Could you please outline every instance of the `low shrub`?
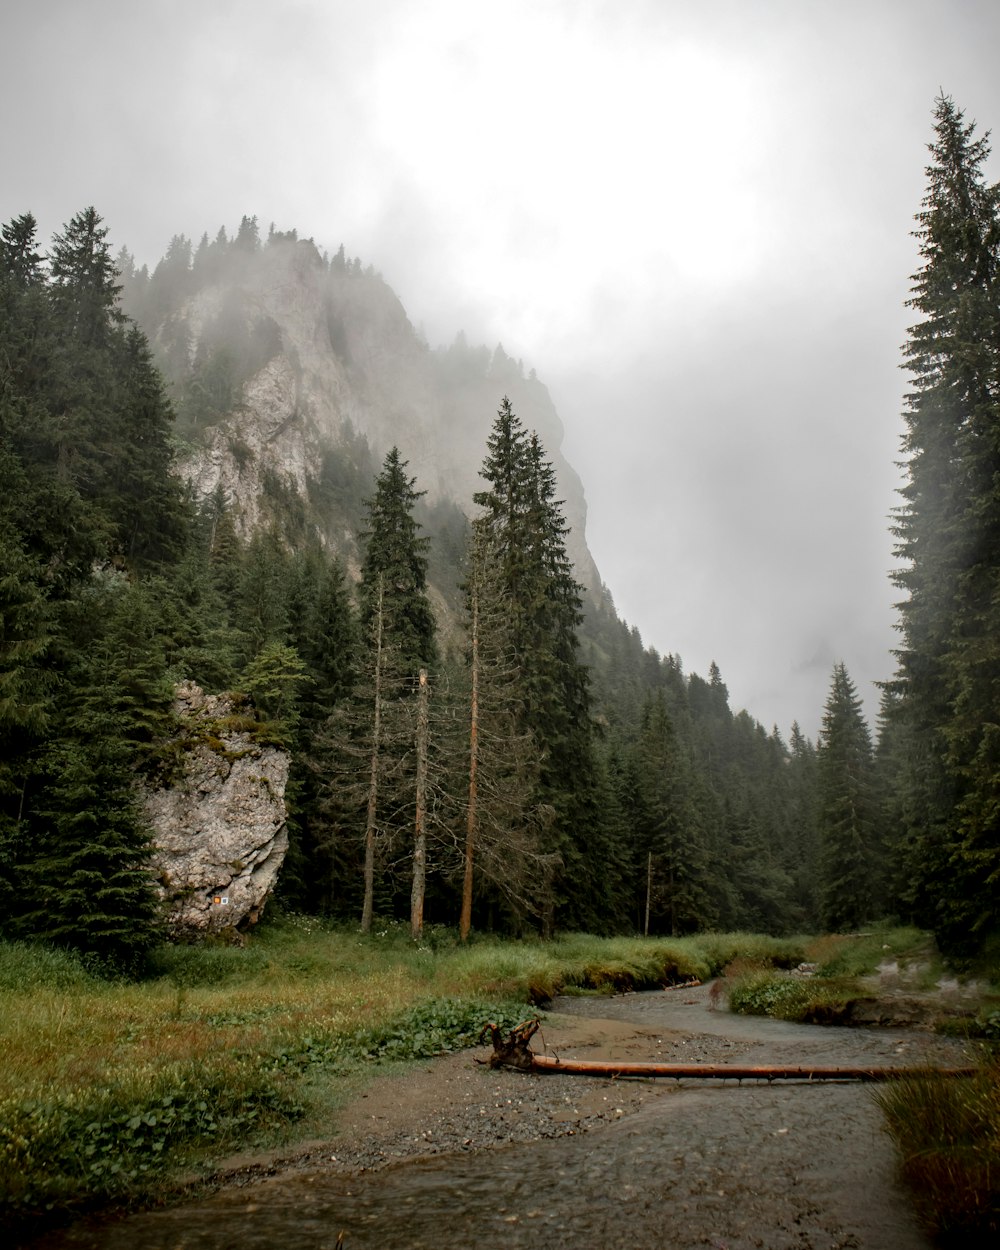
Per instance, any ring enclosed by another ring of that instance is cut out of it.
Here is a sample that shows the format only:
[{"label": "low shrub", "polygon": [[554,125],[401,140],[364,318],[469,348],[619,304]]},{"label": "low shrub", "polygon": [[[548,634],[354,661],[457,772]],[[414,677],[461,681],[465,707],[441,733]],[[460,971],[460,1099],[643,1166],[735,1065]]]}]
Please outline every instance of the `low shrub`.
[{"label": "low shrub", "polygon": [[278,1067],[290,1065],[301,1067],[320,1064],[341,1067],[357,1062],[401,1061],[431,1057],[478,1045],[485,1025],[489,1022],[508,1029],[523,1021],[526,1013],[524,1003],[466,999],[443,998],[423,1002],[379,1025],[346,1032],[315,1032],[301,1038],[295,1045],[278,1051],[273,1058]]},{"label": "low shrub", "polygon": [[792,976],[765,969],[754,969],[735,964],[727,976],[726,988],[730,1009],[738,1013],[769,1016],[789,1021],[827,1023],[835,1022],[845,1014],[848,1004],[860,995],[857,983],[849,979],[825,979]]}]

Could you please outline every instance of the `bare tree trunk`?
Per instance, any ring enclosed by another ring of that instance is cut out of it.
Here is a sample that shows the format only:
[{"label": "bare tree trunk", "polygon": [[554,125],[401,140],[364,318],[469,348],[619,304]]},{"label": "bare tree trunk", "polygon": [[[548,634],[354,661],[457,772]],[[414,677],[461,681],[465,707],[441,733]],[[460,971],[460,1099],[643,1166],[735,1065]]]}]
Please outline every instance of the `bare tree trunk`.
[{"label": "bare tree trunk", "polygon": [[644,931],[644,936],[648,938],[649,932],[651,901],[652,873],[652,852],[648,852],[647,867],[647,884],[645,904]]},{"label": "bare tree trunk", "polygon": [[473,583],[471,594],[471,687],[470,714],[469,779],[464,873],[460,922],[460,938],[464,943],[468,938],[471,926],[474,851],[477,828],[477,796],[479,689],[479,615],[478,587]]},{"label": "bare tree trunk", "polygon": [[374,703],[366,822],[364,876],[364,896],[361,929],[365,934],[371,931],[373,915],[374,873],[374,858],[381,742],[383,627],[383,582],[380,574],[378,588],[374,677]]},{"label": "bare tree trunk", "polygon": [[418,941],[422,935],[426,872],[426,799],[428,766],[429,715],[428,711],[429,687],[427,669],[420,669],[419,678],[416,740],[415,823],[412,886],[411,891],[411,937]]}]

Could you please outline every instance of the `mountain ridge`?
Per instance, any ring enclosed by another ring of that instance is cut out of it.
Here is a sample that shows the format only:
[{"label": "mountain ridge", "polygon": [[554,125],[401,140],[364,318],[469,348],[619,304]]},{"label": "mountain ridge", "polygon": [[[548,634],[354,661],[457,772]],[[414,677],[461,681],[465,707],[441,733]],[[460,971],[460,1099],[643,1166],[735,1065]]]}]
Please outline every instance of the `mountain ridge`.
[{"label": "mountain ridge", "polygon": [[[178,237],[151,275],[122,258],[123,308],[146,332],[172,394],[185,444],[179,466],[200,499],[222,490],[242,533],[250,532],[266,521],[266,499],[275,475],[303,499],[315,497],[327,456],[345,460],[363,472],[379,462],[392,445],[398,447],[429,507],[452,503],[470,517],[489,429],[502,397],[509,396],[525,427],[537,432],[554,467],[569,527],[568,548],[579,581],[595,605],[605,596],[600,575],[586,541],[586,500],[582,481],[562,452],[563,426],[545,385],[501,348],[470,347],[461,333],[449,348],[430,349],[414,329],[398,296],[371,267],[363,271],[359,261],[327,260],[311,242],[273,234],[268,242],[205,244],[184,264],[191,245]],[[354,577],[358,568],[357,536],[343,520],[315,510],[315,521]]]}]

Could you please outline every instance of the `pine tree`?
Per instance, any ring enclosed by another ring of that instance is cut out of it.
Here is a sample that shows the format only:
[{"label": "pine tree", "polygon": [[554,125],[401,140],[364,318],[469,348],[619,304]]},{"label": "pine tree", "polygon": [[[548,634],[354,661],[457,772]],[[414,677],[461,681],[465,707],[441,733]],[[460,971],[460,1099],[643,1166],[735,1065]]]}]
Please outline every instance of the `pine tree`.
[{"label": "pine tree", "polygon": [[650,924],[673,935],[711,926],[715,921],[708,886],[708,860],[693,798],[691,768],[668,714],[665,692],[661,689],[648,695],[643,708],[638,744],[636,748],[637,822],[635,846],[644,898],[644,929]]},{"label": "pine tree", "polygon": [[498,892],[518,929],[528,919],[544,915],[550,904],[549,892],[556,861],[542,850],[541,838],[547,814],[537,803],[538,763],[534,737],[523,725],[523,691],[518,661],[511,641],[505,591],[493,546],[485,526],[480,521],[473,528],[466,594],[466,620],[468,645],[467,762],[460,937],[467,941],[471,929],[474,900]]},{"label": "pine tree", "polygon": [[593,748],[588,674],[579,657],[578,628],[582,619],[582,589],[575,580],[565,545],[567,530],[555,489],[555,475],[536,436],[527,434],[505,396],[488,440],[486,457],[480,473],[490,487],[473,496],[482,513],[478,521],[493,550],[505,598],[511,642],[522,669],[523,728],[532,733],[541,751],[538,801],[553,809],[545,850],[561,860],[551,907],[543,919],[543,931],[552,932],[557,917],[571,927],[598,928],[602,909],[594,905],[609,854],[595,797],[597,776]]},{"label": "pine tree", "polygon": [[793,722],[790,740],[790,756],[787,769],[790,794],[791,847],[795,859],[790,873],[793,881],[792,900],[798,913],[796,929],[809,932],[818,922],[816,892],[818,869],[819,839],[817,827],[816,751],[812,742],[802,733],[798,723]]},{"label": "pine tree", "polygon": [[900,739],[906,753],[901,806],[915,913],[953,950],[1000,926],[995,880],[1000,870],[1000,722],[995,711],[1000,702],[1000,420],[997,378],[1000,367],[1000,188],[985,181],[983,169],[989,153],[988,136],[979,137],[949,97],[937,100],[927,193],[917,220],[923,266],[915,276],[910,304],[922,317],[910,330],[905,352],[914,387],[907,397],[905,451],[907,478],[896,524],[897,550],[905,565],[895,577],[906,596],[900,605],[902,637],[896,688],[905,729]]},{"label": "pine tree", "polygon": [[875,915],[881,904],[880,887],[875,875],[879,864],[871,739],[858,696],[843,662],[834,667],[817,753],[818,793],[818,822],[820,841],[820,910],[822,923],[832,931],[852,930]]},{"label": "pine tree", "polygon": [[107,239],[108,230],[92,206],[75,215],[53,239],[50,264],[55,306],[64,330],[83,346],[98,347],[108,342],[113,327],[120,325],[124,318],[117,306],[120,289],[117,272]]},{"label": "pine tree", "polygon": [[152,847],[130,765],[131,757],[121,720],[93,706],[85,714],[79,735],[53,744],[46,762],[50,781],[39,804],[39,818],[30,848],[30,859],[21,867],[17,933],[96,954],[117,970],[136,971],[158,936],[157,904],[148,863]]},{"label": "pine tree", "polygon": [[[331,792],[331,814],[334,825],[346,832],[356,820],[361,825],[363,846],[362,930],[371,929],[380,880],[398,852],[405,829],[417,840],[421,835],[416,799],[415,753],[418,725],[416,699],[422,670],[429,671],[437,657],[434,616],[425,592],[427,542],[411,512],[419,496],[396,447],[391,449],[376,480],[375,494],[368,502],[367,542],[359,591],[361,631],[356,682],[350,698],[330,725],[328,744],[339,765]],[[409,858],[411,866],[426,873],[426,859],[420,857],[424,844],[413,841]]]},{"label": "pine tree", "polygon": [[21,290],[39,286],[43,280],[42,264],[43,258],[38,248],[36,220],[32,214],[26,212],[0,228],[0,272],[12,280],[13,284]]},{"label": "pine tree", "polygon": [[12,915],[16,907],[18,861],[24,856],[20,843],[24,828],[25,797],[38,766],[37,759],[54,712],[55,680],[45,661],[52,642],[52,611],[43,593],[41,572],[25,555],[15,531],[0,515],[0,917]]},{"label": "pine tree", "polygon": [[420,527],[413,515],[414,506],[424,493],[415,490],[415,480],[406,476],[407,462],[401,459],[398,448],[393,447],[386,456],[382,470],[376,479],[374,496],[367,501],[368,525],[363,537],[366,541],[360,590],[362,628],[370,630],[377,600],[384,615],[385,632],[399,650],[403,662],[412,668],[414,679],[420,667],[433,668],[437,655],[435,619],[426,592],[428,538],[419,535]]}]

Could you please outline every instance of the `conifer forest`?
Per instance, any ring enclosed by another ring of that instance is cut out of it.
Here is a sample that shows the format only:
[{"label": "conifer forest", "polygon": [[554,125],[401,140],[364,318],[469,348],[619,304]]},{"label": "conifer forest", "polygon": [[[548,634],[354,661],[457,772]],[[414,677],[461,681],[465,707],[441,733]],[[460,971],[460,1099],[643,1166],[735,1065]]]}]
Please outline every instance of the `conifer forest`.
[{"label": "conifer forest", "polygon": [[[1000,188],[986,181],[987,139],[948,96],[935,104],[905,352],[904,483],[891,524],[897,554],[898,650],[887,660],[878,725],[870,726],[847,665],[835,663],[816,742],[794,725],[788,739],[730,704],[722,655],[703,676],[643,644],[592,571],[570,502],[572,474],[546,443],[551,402],[537,376],[497,348],[426,346],[375,268],[249,218],[197,243],[178,235],[152,270],[113,243],[97,208],[83,208],[49,241],[41,240],[30,207],[3,227],[0,245],[0,936],[71,947],[114,969],[134,973],[166,934],[152,868],[153,838],[144,798],[177,770],[176,688],[182,681],[237,697],[255,739],[288,753],[287,852],[270,905],[370,928],[384,920],[511,936],[568,933],[678,935],[699,931],[850,932],[886,917],[932,929],[944,951],[960,961],[997,949],[1000,909]],[[342,391],[336,430],[315,416],[322,368]],[[256,420],[278,389],[294,398],[265,436]],[[470,469],[434,469],[443,444]]]}]

